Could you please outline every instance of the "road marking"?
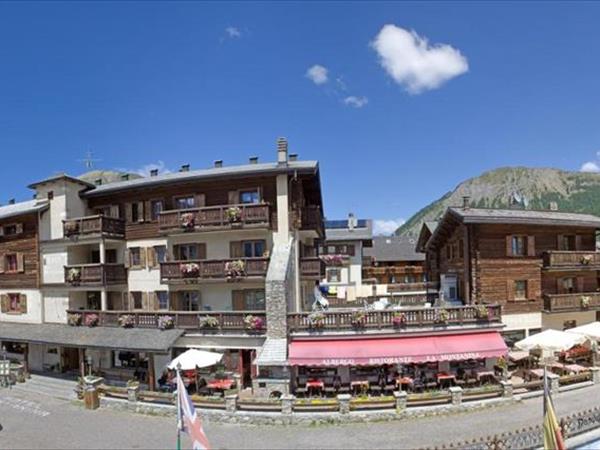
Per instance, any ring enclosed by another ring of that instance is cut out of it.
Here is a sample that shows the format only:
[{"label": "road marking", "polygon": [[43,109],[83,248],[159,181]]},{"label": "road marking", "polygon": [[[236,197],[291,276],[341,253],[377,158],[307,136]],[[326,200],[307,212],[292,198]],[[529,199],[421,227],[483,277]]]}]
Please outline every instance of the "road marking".
[{"label": "road marking", "polygon": [[16,398],[8,396],[2,396],[0,399],[0,406],[6,406],[15,410],[22,411],[22,412],[40,417],[45,417],[50,415],[51,413],[48,411],[41,409],[40,404],[35,402]]}]

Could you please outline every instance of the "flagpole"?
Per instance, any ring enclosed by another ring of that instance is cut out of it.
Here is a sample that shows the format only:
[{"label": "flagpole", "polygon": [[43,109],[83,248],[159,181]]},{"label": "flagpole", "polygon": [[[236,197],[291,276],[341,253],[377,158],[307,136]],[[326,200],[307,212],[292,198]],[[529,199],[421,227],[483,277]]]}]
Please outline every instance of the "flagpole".
[{"label": "flagpole", "polygon": [[180,382],[181,378],[180,373],[181,365],[182,364],[178,363],[176,368],[177,386],[177,450],[181,450],[181,431],[182,427],[181,408],[181,394],[180,390],[183,383]]}]

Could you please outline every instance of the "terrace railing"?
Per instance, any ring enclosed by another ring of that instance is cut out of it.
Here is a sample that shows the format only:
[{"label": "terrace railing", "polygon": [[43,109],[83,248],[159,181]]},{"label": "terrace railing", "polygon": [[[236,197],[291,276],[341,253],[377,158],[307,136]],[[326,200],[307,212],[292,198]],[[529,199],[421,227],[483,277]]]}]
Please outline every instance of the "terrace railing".
[{"label": "terrace railing", "polygon": [[90,216],[63,220],[63,232],[65,237],[73,237],[91,235],[105,235],[117,237],[124,237],[125,231],[125,223],[123,219],[115,218],[102,215],[96,215]]},{"label": "terrace railing", "polygon": [[65,266],[64,269],[65,283],[72,286],[99,286],[119,284],[123,284],[127,282],[127,272],[124,264],[81,264]]},{"label": "terrace railing", "polygon": [[302,257],[300,261],[301,276],[304,278],[310,278],[319,279],[325,276],[325,264],[320,257]]},{"label": "terrace railing", "polygon": [[581,269],[599,267],[600,265],[600,252],[592,251],[546,251],[543,256],[543,263],[544,267],[549,269],[572,268]]},{"label": "terrace railing", "polygon": [[546,294],[543,296],[544,302],[544,310],[549,312],[568,311],[600,310],[600,292],[590,292],[586,293],[553,294]]},{"label": "terrace railing", "polygon": [[231,259],[207,260],[176,261],[160,263],[161,280],[168,282],[187,282],[213,280],[221,280],[240,281],[247,278],[265,278],[268,268],[269,258],[235,258]]}]

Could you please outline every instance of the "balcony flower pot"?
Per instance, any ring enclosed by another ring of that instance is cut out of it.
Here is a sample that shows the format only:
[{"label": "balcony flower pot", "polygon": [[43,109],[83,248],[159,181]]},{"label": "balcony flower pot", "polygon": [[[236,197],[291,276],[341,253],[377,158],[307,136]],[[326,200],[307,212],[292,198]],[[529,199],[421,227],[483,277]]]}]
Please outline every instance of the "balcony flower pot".
[{"label": "balcony flower pot", "polygon": [[80,326],[82,323],[82,314],[78,313],[69,313],[67,316],[67,323],[71,326]]},{"label": "balcony flower pot", "polygon": [[335,254],[333,255],[323,255],[322,254],[321,259],[326,265],[331,266],[342,266],[344,262],[344,259],[342,255]]},{"label": "balcony flower pot", "polygon": [[94,327],[98,325],[99,321],[99,315],[97,314],[87,314],[84,320],[85,326],[90,327]]},{"label": "balcony flower pot", "polygon": [[447,325],[449,320],[449,313],[446,309],[442,309],[438,311],[437,310],[434,320],[435,324],[442,325]]},{"label": "balcony flower pot", "polygon": [[580,300],[582,309],[588,309],[590,306],[591,298],[588,296],[581,296]]},{"label": "balcony flower pot", "polygon": [[180,265],[180,270],[184,278],[195,278],[199,277],[200,272],[200,268],[199,264],[195,263],[185,263]]},{"label": "balcony flower pot", "polygon": [[225,211],[225,215],[229,223],[233,225],[234,224],[239,224],[241,223],[242,213],[241,209],[238,207],[230,207]]},{"label": "balcony flower pot", "polygon": [[585,265],[589,265],[592,263],[593,259],[593,255],[585,255],[581,257],[581,264]]},{"label": "balcony flower pot", "polygon": [[481,320],[485,320],[489,319],[489,314],[487,306],[485,305],[480,304],[475,306],[475,315],[476,319]]},{"label": "balcony flower pot", "polygon": [[67,273],[67,279],[66,281],[70,284],[74,285],[78,285],[81,281],[81,269],[79,268],[70,268]]},{"label": "balcony flower pot", "polygon": [[310,313],[308,317],[309,327],[312,329],[321,329],[324,327],[326,318],[324,313],[317,311]]},{"label": "balcony flower pot", "polygon": [[158,328],[162,330],[165,330],[174,328],[174,319],[171,315],[167,315],[165,316],[159,316],[158,321]]},{"label": "balcony flower pot", "polygon": [[230,261],[225,264],[225,269],[226,277],[230,280],[239,278],[245,276],[245,262],[242,260],[235,261]]},{"label": "balcony flower pot", "polygon": [[392,325],[396,328],[400,328],[406,326],[407,322],[407,318],[405,313],[397,312],[393,314],[392,321]]},{"label": "balcony flower pot", "polygon": [[75,235],[79,233],[79,223],[77,222],[66,222],[64,226],[64,232],[66,237],[69,237]]},{"label": "balcony flower pot", "polygon": [[352,326],[355,328],[362,328],[364,327],[366,323],[367,315],[366,311],[358,310],[360,311],[353,311],[351,317],[350,321]]},{"label": "balcony flower pot", "polygon": [[180,219],[180,223],[181,227],[185,230],[193,230],[195,227],[195,215],[192,213],[185,213],[181,215]]},{"label": "balcony flower pot", "polygon": [[264,328],[264,319],[260,317],[252,315],[248,315],[244,317],[244,323],[246,330],[254,332],[259,332],[263,330]]},{"label": "balcony flower pot", "polygon": [[217,318],[210,316],[199,317],[199,328],[204,329],[208,329],[213,330],[218,328],[219,326],[219,322]]},{"label": "balcony flower pot", "polygon": [[135,322],[135,316],[130,314],[124,314],[120,316],[119,316],[118,320],[119,324],[122,328],[130,328],[134,326]]}]

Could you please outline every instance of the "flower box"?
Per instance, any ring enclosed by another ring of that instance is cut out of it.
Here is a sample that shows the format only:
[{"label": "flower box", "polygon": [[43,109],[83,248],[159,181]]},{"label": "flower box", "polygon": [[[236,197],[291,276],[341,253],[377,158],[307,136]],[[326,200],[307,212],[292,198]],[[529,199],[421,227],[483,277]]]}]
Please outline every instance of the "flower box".
[{"label": "flower box", "polygon": [[69,313],[67,316],[67,323],[72,326],[80,326],[82,323],[83,316],[79,313]]},{"label": "flower box", "polygon": [[245,262],[242,260],[238,260],[236,261],[230,261],[225,264],[225,272],[228,279],[234,279],[245,276]]},{"label": "flower box", "polygon": [[442,309],[438,311],[437,310],[434,320],[436,324],[440,324],[443,325],[447,324],[449,320],[449,313],[446,309]]},{"label": "flower box", "polygon": [[180,270],[183,276],[187,278],[191,278],[198,277],[200,273],[200,268],[199,264],[195,263],[184,263],[180,265]]},{"label": "flower box", "polygon": [[263,330],[265,324],[264,323],[264,319],[260,317],[251,315],[247,315],[244,319],[244,323],[247,330],[252,331],[259,331]]},{"label": "flower box", "polygon": [[321,259],[326,265],[331,266],[342,266],[344,263],[344,255],[334,254],[332,255],[323,255],[322,254]]},{"label": "flower box", "polygon": [[314,312],[310,314],[309,314],[308,318],[309,326],[312,329],[320,329],[324,327],[326,318],[324,313],[320,312]]},{"label": "flower box", "polygon": [[185,213],[180,216],[180,222],[181,228],[185,229],[186,230],[191,230],[195,228],[195,223],[196,219],[194,213]]},{"label": "flower box", "polygon": [[199,317],[199,327],[202,328],[207,328],[211,329],[218,328],[219,326],[219,322],[217,318],[210,316]]},{"label": "flower box", "polygon": [[92,327],[94,327],[98,325],[99,321],[99,315],[97,314],[86,314],[84,320],[85,326]]},{"label": "flower box", "polygon": [[392,321],[393,326],[398,328],[401,327],[405,326],[407,322],[407,318],[405,313],[402,313],[398,312],[393,314]]},{"label": "flower box", "polygon": [[355,328],[361,328],[365,326],[367,317],[367,313],[364,311],[353,311],[352,314],[350,322]]},{"label": "flower box", "polygon": [[67,273],[66,281],[71,284],[79,284],[81,281],[81,269],[79,268],[70,268]]},{"label": "flower box", "polygon": [[590,265],[593,261],[593,255],[589,254],[581,257],[581,264],[586,265]]},{"label": "flower box", "polygon": [[226,217],[228,221],[232,224],[241,222],[242,212],[240,208],[238,207],[229,207],[225,212]]},{"label": "flower box", "polygon": [[118,321],[120,326],[124,328],[130,328],[134,326],[135,324],[135,316],[130,314],[126,314],[119,316]]},{"label": "flower box", "polygon": [[174,319],[171,315],[167,315],[165,316],[159,316],[158,319],[158,326],[160,330],[172,329],[174,326]]},{"label": "flower box", "polygon": [[486,305],[476,305],[475,308],[475,317],[480,320],[486,320],[489,318],[489,314],[488,309]]},{"label": "flower box", "polygon": [[77,222],[66,222],[64,226],[64,232],[67,237],[74,235],[79,233],[79,223]]},{"label": "flower box", "polygon": [[581,296],[580,300],[581,304],[581,306],[583,309],[587,309],[590,307],[591,297],[587,296]]}]

